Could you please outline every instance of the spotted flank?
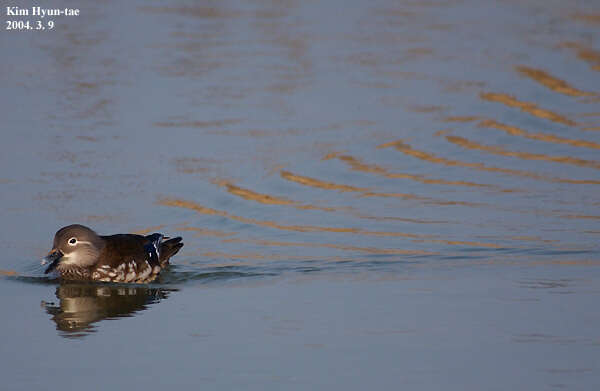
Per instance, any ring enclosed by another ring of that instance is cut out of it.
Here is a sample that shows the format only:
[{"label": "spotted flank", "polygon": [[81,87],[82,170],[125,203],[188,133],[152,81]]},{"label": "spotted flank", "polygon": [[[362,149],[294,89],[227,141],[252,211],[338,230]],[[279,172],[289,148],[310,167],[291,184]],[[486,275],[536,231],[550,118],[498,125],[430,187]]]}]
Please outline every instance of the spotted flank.
[{"label": "spotted flank", "polygon": [[50,264],[45,273],[58,272],[62,279],[73,280],[89,280],[105,282],[132,283],[147,283],[155,280],[161,271],[168,266],[170,258],[178,252],[183,245],[181,237],[167,238],[160,233],[156,233],[146,236],[130,234],[122,234],[107,236],[100,236],[90,229],[81,225],[72,225],[63,228],[56,233],[52,250],[44,260],[44,264]]},{"label": "spotted flank", "polygon": [[134,260],[128,262],[119,264],[116,268],[105,265],[99,266],[92,274],[92,279],[99,281],[106,282],[147,283],[153,281],[158,275],[162,269],[158,264],[152,267],[148,260],[139,263]]}]

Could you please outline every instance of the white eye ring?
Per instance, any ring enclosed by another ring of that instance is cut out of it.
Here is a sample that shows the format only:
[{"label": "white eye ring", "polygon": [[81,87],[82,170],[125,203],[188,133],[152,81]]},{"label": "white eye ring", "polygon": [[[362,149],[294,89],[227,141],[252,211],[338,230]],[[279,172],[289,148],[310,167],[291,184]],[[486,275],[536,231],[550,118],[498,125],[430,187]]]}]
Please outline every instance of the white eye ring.
[{"label": "white eye ring", "polygon": [[73,237],[68,240],[68,244],[72,246],[76,245],[77,241],[78,240],[74,237]]}]

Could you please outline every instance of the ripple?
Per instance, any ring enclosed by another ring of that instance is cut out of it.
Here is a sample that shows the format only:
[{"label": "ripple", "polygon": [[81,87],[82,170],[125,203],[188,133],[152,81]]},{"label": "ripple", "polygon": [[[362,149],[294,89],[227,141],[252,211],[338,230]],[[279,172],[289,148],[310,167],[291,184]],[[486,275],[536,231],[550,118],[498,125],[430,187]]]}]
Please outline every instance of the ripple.
[{"label": "ripple", "polygon": [[600,169],[600,162],[576,158],[569,156],[555,156],[543,154],[537,154],[525,152],[510,151],[498,146],[491,146],[480,144],[462,137],[454,136],[446,136],[446,138],[449,142],[460,146],[467,149],[484,151],[488,153],[510,157],[515,157],[520,159],[529,160],[545,161],[563,164],[568,164],[583,167],[587,167],[596,169]]},{"label": "ripple", "polygon": [[537,180],[552,182],[579,184],[600,184],[600,181],[590,180],[580,180],[561,178],[544,175],[529,171],[509,169],[505,168],[489,166],[478,162],[466,162],[437,156],[433,154],[421,150],[417,150],[407,144],[401,139],[396,141],[380,145],[378,148],[393,147],[397,150],[405,154],[431,163],[449,166],[461,167],[483,171],[493,172],[517,176],[525,177]]},{"label": "ripple", "polygon": [[518,108],[522,111],[530,114],[539,118],[546,119],[569,126],[577,126],[576,122],[569,119],[552,111],[540,108],[534,103],[521,101],[510,95],[502,93],[481,93],[480,98],[488,101],[501,103],[509,107]]},{"label": "ripple", "polygon": [[344,233],[361,235],[378,236],[414,238],[421,238],[426,236],[411,233],[399,232],[370,231],[352,227],[334,227],[303,225],[286,225],[271,221],[260,220],[233,215],[227,212],[205,207],[195,202],[186,200],[171,198],[166,198],[159,201],[159,205],[177,207],[191,210],[203,214],[220,216],[245,223],[282,230],[301,232],[321,232]]},{"label": "ripple", "polygon": [[582,91],[571,86],[566,82],[549,74],[545,71],[538,69],[525,66],[516,66],[515,69],[521,74],[539,83],[553,91],[562,94],[575,97],[595,96],[596,94],[590,92]]},{"label": "ripple", "polygon": [[493,120],[483,120],[477,125],[480,127],[491,128],[501,130],[510,135],[523,137],[526,138],[541,141],[552,143],[570,145],[576,147],[580,147],[594,149],[600,149],[600,144],[591,141],[565,138],[549,134],[539,133],[530,133],[515,126],[506,125]]},{"label": "ripple", "polygon": [[401,173],[392,173],[385,169],[377,165],[367,164],[356,158],[351,156],[334,152],[330,152],[322,159],[326,160],[331,159],[337,159],[349,165],[352,170],[370,173],[383,176],[394,179],[407,179],[426,184],[436,184],[458,186],[481,187],[489,187],[494,188],[494,185],[477,183],[468,181],[437,179],[433,179],[427,178],[421,175],[417,175]]}]

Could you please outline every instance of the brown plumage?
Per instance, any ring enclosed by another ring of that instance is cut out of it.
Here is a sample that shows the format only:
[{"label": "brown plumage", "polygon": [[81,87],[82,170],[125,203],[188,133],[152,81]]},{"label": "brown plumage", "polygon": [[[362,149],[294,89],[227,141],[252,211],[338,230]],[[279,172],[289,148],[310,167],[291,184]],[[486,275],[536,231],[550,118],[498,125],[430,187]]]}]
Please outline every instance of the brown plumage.
[{"label": "brown plumage", "polygon": [[169,259],[178,252],[183,245],[181,237],[165,238],[162,234],[156,233],[146,236],[131,234],[122,234],[107,236],[99,236],[92,230],[85,226],[76,224],[61,228],[56,234],[54,239],[53,248],[44,261],[51,262],[45,273],[57,270],[61,278],[71,280],[90,280],[110,282],[124,282],[145,283],[153,281],[164,267],[169,264]]}]

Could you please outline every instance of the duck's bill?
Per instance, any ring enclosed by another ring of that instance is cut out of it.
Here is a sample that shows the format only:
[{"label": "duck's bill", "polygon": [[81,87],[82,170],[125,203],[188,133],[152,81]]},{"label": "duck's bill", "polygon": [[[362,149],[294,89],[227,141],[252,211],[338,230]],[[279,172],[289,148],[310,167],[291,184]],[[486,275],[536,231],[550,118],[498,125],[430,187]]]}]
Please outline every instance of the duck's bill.
[{"label": "duck's bill", "polygon": [[54,249],[45,257],[44,257],[41,263],[43,265],[49,264],[48,268],[46,269],[44,273],[47,274],[54,270],[57,266],[59,262],[61,257],[63,256],[62,252],[56,249]]}]

